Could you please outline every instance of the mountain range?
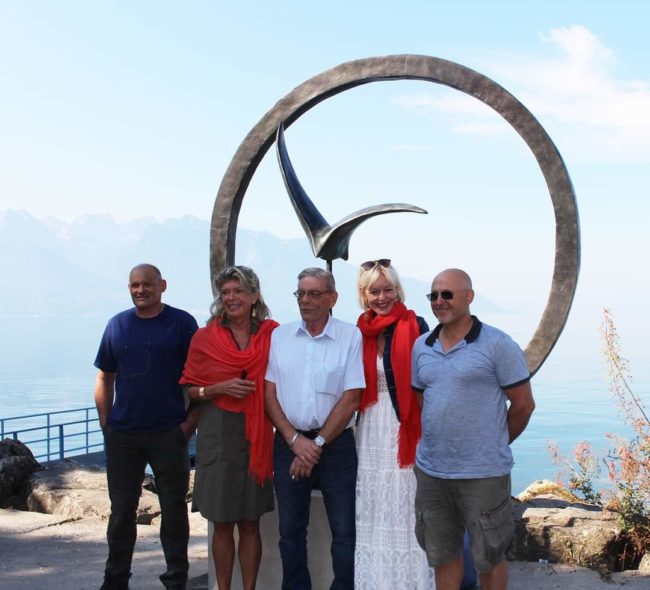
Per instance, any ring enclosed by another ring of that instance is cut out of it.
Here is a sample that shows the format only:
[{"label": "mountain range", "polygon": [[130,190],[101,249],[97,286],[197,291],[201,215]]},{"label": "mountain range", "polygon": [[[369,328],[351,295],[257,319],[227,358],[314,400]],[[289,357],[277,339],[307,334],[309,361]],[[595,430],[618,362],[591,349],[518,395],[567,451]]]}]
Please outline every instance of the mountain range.
[{"label": "mountain range", "polygon": [[[209,221],[189,216],[161,221],[145,218],[119,223],[107,215],[82,216],[69,223],[50,218],[39,220],[26,211],[6,210],[0,212],[0,317],[100,317],[105,319],[131,304],[126,287],[129,269],[142,261],[158,265],[169,284],[165,300],[194,314],[200,322],[206,318],[212,298],[209,277]],[[314,259],[305,239],[281,239],[269,233],[239,229],[237,236],[236,263],[251,266],[260,276],[263,294],[276,319],[282,322],[295,318],[297,309],[291,294],[295,288],[297,272],[308,266],[324,266],[324,261]],[[334,268],[339,294],[335,315],[354,322],[359,312],[355,286],[357,267],[342,261],[334,261]],[[402,277],[408,304],[430,320],[431,313],[424,296],[430,286],[423,281]],[[497,307],[479,298],[479,304],[495,312]]]}]

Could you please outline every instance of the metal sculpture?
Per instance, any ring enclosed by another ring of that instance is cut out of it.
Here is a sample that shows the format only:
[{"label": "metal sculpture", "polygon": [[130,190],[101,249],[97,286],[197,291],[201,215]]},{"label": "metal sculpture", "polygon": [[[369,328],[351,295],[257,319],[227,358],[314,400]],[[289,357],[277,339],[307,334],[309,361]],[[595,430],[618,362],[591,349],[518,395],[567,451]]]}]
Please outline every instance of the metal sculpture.
[{"label": "metal sculpture", "polygon": [[482,74],[456,63],[434,57],[418,55],[393,55],[362,59],[344,63],[311,78],[298,86],[274,105],[252,129],[240,145],[223,178],[214,205],[211,227],[210,266],[212,276],[235,260],[235,240],[238,217],[244,195],[256,168],[275,139],[276,130],[282,121],[288,127],[303,114],[327,98],[360,85],[387,80],[419,80],[442,84],[477,98],[500,114],[517,132],[527,144],[539,164],[550,194],[555,216],[555,261],[550,293],[540,322],[525,350],[530,372],[535,374],[554,346],[566,322],[576,289],[580,263],[579,221],[575,194],[565,165],[556,147],[544,129],[524,105],[502,87]]},{"label": "metal sculpture", "polygon": [[278,127],[276,138],[276,149],[281,172],[291,201],[310,243],[314,256],[326,260],[328,270],[332,271],[332,260],[337,258],[348,259],[348,253],[349,243],[353,232],[361,223],[373,216],[390,213],[401,212],[412,212],[426,214],[426,210],[416,206],[400,203],[394,203],[364,208],[345,217],[335,224],[330,226],[304,190],[297,177],[287,151],[284,136],[284,126],[282,122]]}]

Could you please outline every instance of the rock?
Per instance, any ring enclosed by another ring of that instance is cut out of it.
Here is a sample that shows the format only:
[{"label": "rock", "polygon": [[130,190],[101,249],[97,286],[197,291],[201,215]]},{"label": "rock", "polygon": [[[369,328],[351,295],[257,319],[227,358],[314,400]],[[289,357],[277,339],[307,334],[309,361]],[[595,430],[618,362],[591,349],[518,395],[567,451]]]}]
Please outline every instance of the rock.
[{"label": "rock", "polygon": [[516,537],[513,549],[513,556],[515,560],[534,561],[544,559],[550,562],[567,564],[590,568],[603,572],[614,572],[620,552],[620,539],[621,531],[614,513],[603,511],[600,507],[569,501],[554,494],[541,494],[525,502],[516,501],[513,507],[515,517]]},{"label": "rock", "polygon": [[[45,513],[61,515],[74,520],[89,517],[109,518],[110,508],[105,469],[94,466],[82,466],[71,460],[49,464],[47,468],[32,477],[32,491],[27,500],[28,510]],[[137,524],[150,524],[154,517],[160,513],[158,497],[153,493],[143,488],[137,514]]]},{"label": "rock", "polygon": [[62,516],[38,513],[12,509],[0,509],[0,535],[23,534],[68,522],[70,520]]},{"label": "rock", "polygon": [[6,438],[0,441],[0,460],[2,460],[11,457],[24,457],[30,459],[37,469],[39,465],[29,448],[20,441]]},{"label": "rock", "polygon": [[[186,495],[186,502],[191,502],[193,497],[194,482],[195,476],[195,470],[191,468],[189,476],[189,480],[188,491]],[[155,483],[155,479],[151,476],[147,474],[143,483],[143,488],[157,494],[157,491]]]},{"label": "rock", "polygon": [[40,468],[39,464],[34,458],[29,448],[19,441],[9,439],[5,439],[0,442],[0,507],[24,507],[22,498],[25,494],[25,482],[32,473]]},{"label": "rock", "polygon": [[538,496],[543,495],[552,494],[570,502],[579,502],[579,498],[567,491],[562,485],[550,480],[545,479],[541,480],[537,480],[532,483],[522,492],[515,498],[522,502],[527,502]]},{"label": "rock", "polygon": [[638,569],[639,574],[650,575],[650,552],[644,555],[641,559]]},{"label": "rock", "polygon": [[189,484],[188,488],[188,492],[186,496],[186,501],[190,502],[193,498],[193,492],[195,480],[195,469],[191,469],[190,472]]}]

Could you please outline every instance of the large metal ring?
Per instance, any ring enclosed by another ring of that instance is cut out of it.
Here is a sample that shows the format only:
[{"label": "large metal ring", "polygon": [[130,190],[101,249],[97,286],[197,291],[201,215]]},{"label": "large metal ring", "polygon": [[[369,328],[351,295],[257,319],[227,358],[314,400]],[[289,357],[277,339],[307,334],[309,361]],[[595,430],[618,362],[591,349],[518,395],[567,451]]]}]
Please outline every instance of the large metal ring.
[{"label": "large metal ring", "polygon": [[254,172],[274,140],[276,129],[282,121],[287,127],[308,110],[328,98],[351,88],[376,81],[412,79],[443,84],[473,96],[492,108],[512,126],[527,144],[538,162],[548,187],[554,210],[556,226],[554,271],[548,301],[535,333],[525,349],[529,369],[532,375],[539,369],[557,341],[567,320],[576,289],[580,263],[579,219],[575,196],[568,172],[560,154],[547,133],[535,118],[515,97],[489,78],[459,64],[438,58],[419,55],[395,55],[362,59],[344,63],[311,78],[297,87],[273,106],[251,130],[237,150],[222,180],[215,202],[211,224],[210,249],[211,277],[235,260],[235,239],[238,217],[243,199]]}]

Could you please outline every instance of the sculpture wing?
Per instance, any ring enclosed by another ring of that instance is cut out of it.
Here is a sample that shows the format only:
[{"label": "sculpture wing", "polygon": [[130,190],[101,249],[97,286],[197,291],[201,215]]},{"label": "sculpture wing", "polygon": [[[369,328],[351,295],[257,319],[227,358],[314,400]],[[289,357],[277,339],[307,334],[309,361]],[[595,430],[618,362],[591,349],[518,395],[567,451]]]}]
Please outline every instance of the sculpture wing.
[{"label": "sculpture wing", "polygon": [[331,260],[337,258],[348,259],[348,249],[351,236],[355,229],[362,223],[371,217],[390,213],[405,212],[412,212],[422,214],[427,214],[427,211],[419,207],[403,203],[392,203],[368,207],[360,210],[347,216],[329,228],[326,232],[322,232],[321,246],[316,256],[327,260]]},{"label": "sculpture wing", "polygon": [[399,212],[412,212],[426,214],[427,211],[419,207],[402,203],[386,204],[365,208],[347,216],[334,225],[330,226],[309,197],[299,181],[289,157],[284,136],[284,125],[282,122],[278,127],[276,135],[276,149],[279,165],[286,188],[295,211],[308,238],[313,252],[316,257],[330,261],[337,258],[348,259],[349,242],[353,232],[363,221],[377,215]]},{"label": "sculpture wing", "polygon": [[317,252],[320,247],[318,243],[318,233],[329,229],[329,225],[307,194],[300,183],[295,172],[287,151],[284,136],[284,126],[282,122],[277,129],[276,138],[276,150],[282,176],[293,207],[310,242],[314,255],[318,256]]}]

